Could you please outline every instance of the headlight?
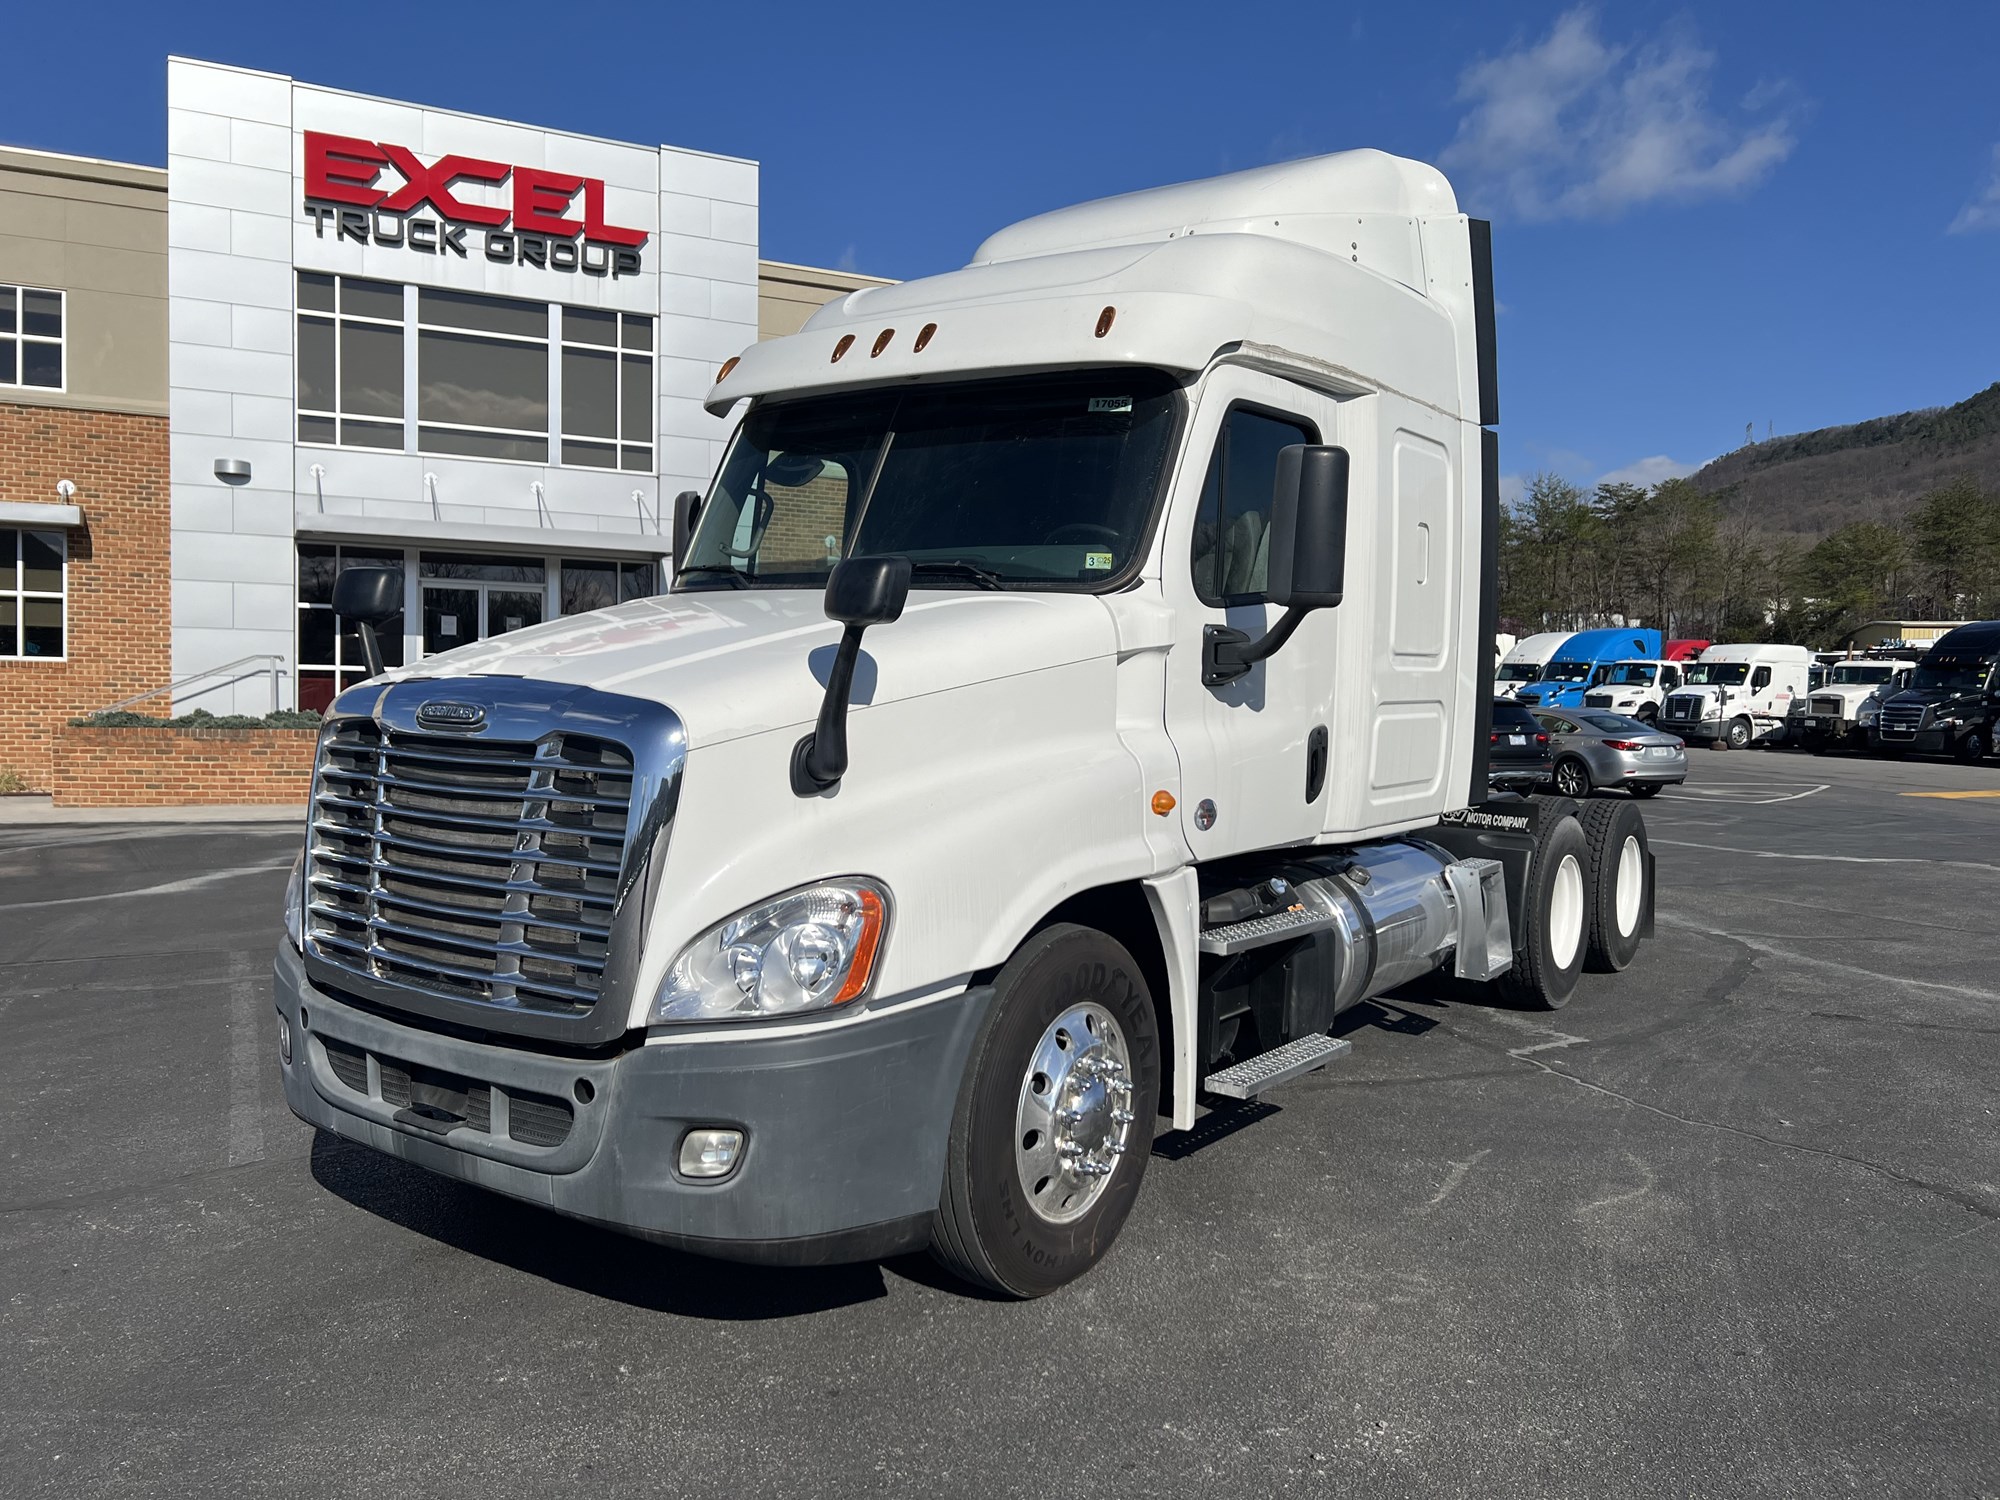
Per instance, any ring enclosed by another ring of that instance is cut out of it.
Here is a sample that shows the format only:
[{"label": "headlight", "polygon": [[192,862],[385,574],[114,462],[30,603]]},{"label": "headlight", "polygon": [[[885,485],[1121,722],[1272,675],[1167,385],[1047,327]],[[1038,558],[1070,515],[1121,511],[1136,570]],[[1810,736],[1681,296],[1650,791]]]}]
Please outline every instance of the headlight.
[{"label": "headlight", "polygon": [[795,891],[737,915],[694,940],[675,960],[653,1003],[649,1021],[732,1020],[808,1012],[848,1003],[866,995],[885,932],[888,909],[887,891],[873,881],[849,877]]},{"label": "headlight", "polygon": [[303,929],[304,851],[302,847],[291,869],[284,898],[284,920],[286,933],[294,947],[302,951]]}]

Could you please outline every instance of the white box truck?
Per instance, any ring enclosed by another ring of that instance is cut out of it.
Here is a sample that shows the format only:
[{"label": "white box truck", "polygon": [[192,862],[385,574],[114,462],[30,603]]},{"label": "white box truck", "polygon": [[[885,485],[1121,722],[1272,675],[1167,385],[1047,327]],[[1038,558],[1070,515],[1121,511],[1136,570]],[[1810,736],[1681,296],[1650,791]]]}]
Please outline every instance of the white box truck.
[{"label": "white box truck", "polygon": [[1756,742],[1782,740],[1793,704],[1808,697],[1812,652],[1800,645],[1741,643],[1712,645],[1684,669],[1682,686],[1666,697],[1657,721],[1659,727],[1691,740],[1709,741],[1730,749],[1746,748]]},{"label": "white box truck", "polygon": [[[1563,1005],[1584,966],[1622,969],[1651,930],[1652,864],[1642,817],[1628,800],[1486,799],[1498,510],[1490,241],[1432,167],[1362,150],[1092,203],[1022,222],[990,238],[962,271],[852,294],[725,364],[706,404],[742,416],[710,490],[677,506],[674,591],[433,656],[347,690],[327,714],[275,978],[285,1097],[312,1125],[457,1179],[674,1246],[740,1259],[812,1263],[929,1248],[959,1275],[1012,1296],[1041,1295],[1085,1272],[1112,1244],[1138,1193],[1157,1128],[1189,1129],[1205,1104],[1249,1097],[1340,1055],[1339,1012],[1429,972],[1503,984],[1518,1004]],[[357,568],[336,581],[336,609],[363,627],[394,610],[395,580]]]}]

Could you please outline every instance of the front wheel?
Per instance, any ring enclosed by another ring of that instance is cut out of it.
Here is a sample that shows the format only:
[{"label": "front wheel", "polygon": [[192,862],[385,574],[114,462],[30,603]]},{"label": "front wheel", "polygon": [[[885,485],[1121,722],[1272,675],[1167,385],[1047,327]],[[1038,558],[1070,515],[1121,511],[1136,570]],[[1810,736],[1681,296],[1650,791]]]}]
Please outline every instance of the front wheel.
[{"label": "front wheel", "polygon": [[938,1260],[966,1280],[1016,1298],[1041,1297],[1085,1273],[1107,1253],[1136,1199],[1150,1153],[1160,1091],[1160,1044],[1152,997],[1137,963],[1120,943],[1095,929],[1061,923],[1033,935],[999,973],[991,1010],[961,1088],[930,1247]]},{"label": "front wheel", "polygon": [[1962,737],[1956,747],[1958,758],[1969,763],[1977,763],[1982,760],[1990,753],[1991,745],[1986,728],[1974,726]]},{"label": "front wheel", "polygon": [[1726,727],[1723,740],[1728,749],[1735,750],[1748,748],[1752,741],[1753,733],[1750,721],[1745,718],[1738,718],[1731,721]]}]

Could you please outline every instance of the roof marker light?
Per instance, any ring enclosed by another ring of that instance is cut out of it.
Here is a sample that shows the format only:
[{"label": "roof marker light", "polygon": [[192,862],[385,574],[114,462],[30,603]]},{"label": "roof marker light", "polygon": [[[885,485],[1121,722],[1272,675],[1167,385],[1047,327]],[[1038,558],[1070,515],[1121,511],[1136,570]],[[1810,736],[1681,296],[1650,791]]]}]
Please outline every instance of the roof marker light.
[{"label": "roof marker light", "polygon": [[916,339],[913,346],[913,352],[921,353],[926,347],[937,330],[937,326],[934,322],[925,324]]},{"label": "roof marker light", "polygon": [[838,362],[854,343],[854,335],[847,334],[842,336],[835,346],[831,358],[831,362]]},{"label": "roof marker light", "polygon": [[733,356],[722,364],[716,378],[717,383],[727,379],[731,372],[736,368],[740,361],[740,356]]},{"label": "roof marker light", "polygon": [[879,334],[871,349],[870,358],[879,357],[889,345],[894,336],[895,330],[891,328],[886,328]]},{"label": "roof marker light", "polygon": [[1095,329],[1095,337],[1101,339],[1107,336],[1111,329],[1116,316],[1116,307],[1107,305],[1101,312],[1097,321]]}]

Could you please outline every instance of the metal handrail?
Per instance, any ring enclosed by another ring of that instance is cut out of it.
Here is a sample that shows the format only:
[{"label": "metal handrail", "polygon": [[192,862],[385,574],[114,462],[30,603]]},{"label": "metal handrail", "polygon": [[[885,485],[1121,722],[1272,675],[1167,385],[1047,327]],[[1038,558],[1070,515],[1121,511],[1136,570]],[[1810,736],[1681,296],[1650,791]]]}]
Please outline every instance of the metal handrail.
[{"label": "metal handrail", "polygon": [[186,686],[252,663],[268,663],[268,667],[259,667],[260,671],[268,670],[271,678],[271,712],[278,712],[280,707],[280,681],[285,659],[282,654],[266,653],[246,656],[184,677],[159,688],[123,699],[102,709],[93,711],[93,715],[116,712],[160,696],[173,693]]}]

